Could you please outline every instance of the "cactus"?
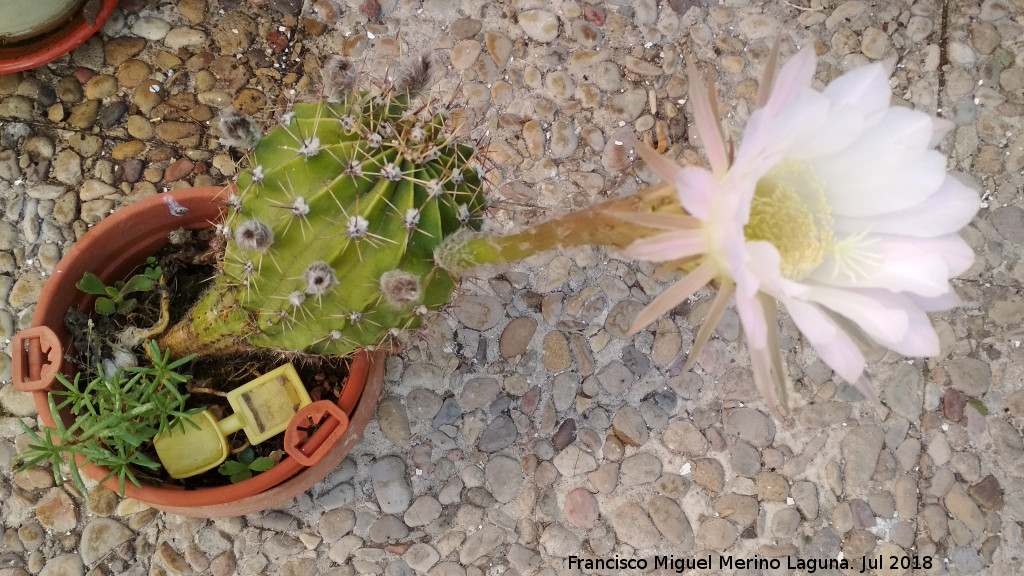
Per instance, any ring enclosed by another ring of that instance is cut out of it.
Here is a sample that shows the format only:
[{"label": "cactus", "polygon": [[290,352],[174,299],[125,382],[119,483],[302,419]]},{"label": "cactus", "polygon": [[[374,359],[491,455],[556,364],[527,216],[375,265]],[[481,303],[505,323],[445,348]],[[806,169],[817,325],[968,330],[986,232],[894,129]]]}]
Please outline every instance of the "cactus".
[{"label": "cactus", "polygon": [[242,147],[255,145],[247,156],[250,166],[224,194],[228,212],[222,227],[227,243],[221,272],[189,317],[166,333],[161,343],[180,353],[229,351],[250,347],[340,355],[384,341],[394,330],[417,326],[422,315],[447,303],[456,284],[452,277],[434,263],[434,248],[459,229],[478,229],[485,204],[482,145],[461,139],[447,109],[435,110],[430,102],[422,103],[415,93],[429,77],[428,61],[420,60],[400,80],[371,91],[353,89],[357,77],[348,61],[333,58],[324,68],[326,101],[298,104],[262,139],[247,120],[233,115],[221,119],[227,142]]}]

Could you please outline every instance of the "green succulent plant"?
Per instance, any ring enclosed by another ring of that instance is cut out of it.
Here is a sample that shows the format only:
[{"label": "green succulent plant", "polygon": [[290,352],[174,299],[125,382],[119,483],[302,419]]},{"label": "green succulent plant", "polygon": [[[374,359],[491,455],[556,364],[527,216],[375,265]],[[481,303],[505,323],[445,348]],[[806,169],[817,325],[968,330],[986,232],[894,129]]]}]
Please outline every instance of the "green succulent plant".
[{"label": "green succulent plant", "polygon": [[485,204],[482,144],[462,138],[448,110],[416,96],[430,77],[428,60],[418,60],[399,80],[370,91],[355,88],[356,74],[349,63],[335,58],[325,66],[325,101],[298,104],[264,137],[246,117],[223,116],[220,126],[230,144],[252,150],[247,156],[250,166],[224,194],[227,214],[222,230],[228,241],[220,275],[187,319],[166,333],[161,343],[180,353],[230,351],[248,347],[342,355],[362,346],[380,345],[395,329],[415,327],[424,314],[447,303],[456,284],[449,273],[434,263],[434,250],[443,240],[463,228],[478,229]]}]

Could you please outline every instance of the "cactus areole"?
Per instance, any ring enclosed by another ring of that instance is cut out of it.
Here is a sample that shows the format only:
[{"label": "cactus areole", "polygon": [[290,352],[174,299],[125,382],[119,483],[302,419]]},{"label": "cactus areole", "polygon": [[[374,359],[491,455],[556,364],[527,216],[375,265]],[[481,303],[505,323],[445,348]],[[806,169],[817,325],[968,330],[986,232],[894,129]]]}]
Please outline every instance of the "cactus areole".
[{"label": "cactus areole", "polygon": [[160,344],[179,353],[216,354],[251,348],[343,355],[360,347],[381,345],[394,331],[418,326],[421,316],[448,303],[456,281],[434,263],[434,247],[461,228],[479,229],[484,206],[482,157],[479,147],[456,138],[457,127],[444,109],[439,113],[390,87],[378,92],[347,91],[340,100],[299,104],[246,155],[251,166],[238,177],[236,187],[223,193],[228,215],[220,229],[228,241],[221,272],[189,316],[166,334]]}]

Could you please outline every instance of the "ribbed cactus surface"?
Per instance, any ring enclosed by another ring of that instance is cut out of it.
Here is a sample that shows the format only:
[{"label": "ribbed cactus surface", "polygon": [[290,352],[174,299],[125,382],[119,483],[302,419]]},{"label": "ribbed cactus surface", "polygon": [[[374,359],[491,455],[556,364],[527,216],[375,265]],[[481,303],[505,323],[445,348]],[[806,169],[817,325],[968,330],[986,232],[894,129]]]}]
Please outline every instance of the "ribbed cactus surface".
[{"label": "ribbed cactus surface", "polygon": [[484,203],[480,147],[458,139],[448,112],[416,103],[407,95],[390,88],[375,92],[347,91],[337,100],[299,104],[257,144],[248,157],[252,167],[237,178],[237,193],[226,199],[229,205],[224,231],[228,239],[222,274],[192,315],[190,340],[222,343],[238,333],[244,342],[257,347],[331,354],[345,354],[360,346],[381,344],[392,330],[417,326],[421,315],[448,302],[455,285],[448,273],[434,264],[434,246],[464,226],[478,228]]}]

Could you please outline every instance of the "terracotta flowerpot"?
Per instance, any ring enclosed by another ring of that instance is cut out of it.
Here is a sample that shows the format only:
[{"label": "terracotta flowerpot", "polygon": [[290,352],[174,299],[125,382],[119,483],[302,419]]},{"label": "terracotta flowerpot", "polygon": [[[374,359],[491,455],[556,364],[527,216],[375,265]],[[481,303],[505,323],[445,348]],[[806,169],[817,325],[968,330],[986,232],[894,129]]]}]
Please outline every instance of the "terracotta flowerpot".
[{"label": "terracotta flowerpot", "polygon": [[[143,200],[116,212],[87,232],[65,255],[44,287],[33,317],[32,328],[16,335],[12,348],[14,384],[20,390],[32,393],[44,426],[55,427],[54,418],[61,417],[69,425],[69,414],[50,414],[46,393],[56,382],[54,374],[61,371],[70,377],[74,367],[63,361],[63,353],[70,350],[71,340],[63,321],[66,311],[72,307],[86,312],[92,309],[93,297],[79,291],[74,284],[89,270],[109,284],[122,279],[165,245],[168,232],[180,228],[205,229],[221,219],[226,188],[208,187],[168,192]],[[269,470],[245,481],[220,487],[185,490],[179,487],[136,486],[128,481],[124,495],[170,512],[193,517],[237,516],[255,512],[284,503],[319,482],[337,466],[355,445],[374,414],[383,385],[384,353],[361,351],[353,358],[349,377],[338,405],[344,414],[322,425],[316,435],[304,443],[297,457],[288,457]],[[89,464],[82,469],[98,482],[109,473],[108,469]],[[110,489],[118,490],[116,478],[105,482]],[[349,425],[342,432],[343,420]]]},{"label": "terracotta flowerpot", "polygon": [[[75,6],[75,0],[69,0],[70,14],[57,10],[52,13],[53,21],[41,23],[39,31],[19,31],[18,39],[8,42],[0,42],[0,74],[12,73],[41,66],[66,54],[83,43],[100,29],[118,4],[118,0],[94,0],[81,6]],[[20,1],[10,0],[15,9],[24,9]],[[27,5],[32,0],[23,0]]]}]

